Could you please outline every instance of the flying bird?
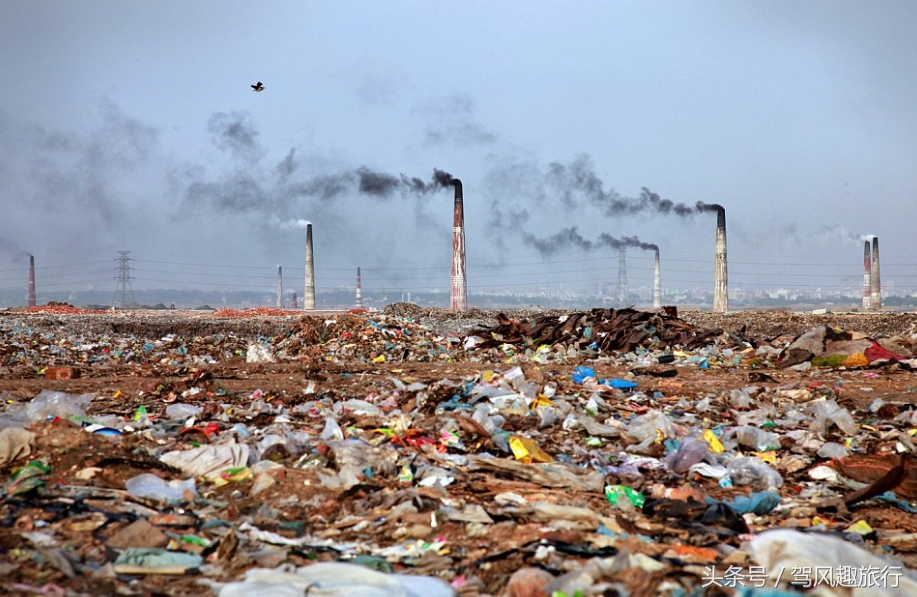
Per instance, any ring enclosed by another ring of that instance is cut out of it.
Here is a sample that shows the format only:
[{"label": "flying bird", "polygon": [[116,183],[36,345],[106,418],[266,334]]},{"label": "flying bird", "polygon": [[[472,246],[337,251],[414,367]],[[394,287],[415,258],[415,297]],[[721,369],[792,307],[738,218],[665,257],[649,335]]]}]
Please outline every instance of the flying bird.
[{"label": "flying bird", "polygon": [[260,92],[264,90],[264,86],[263,86],[262,82],[258,81],[257,84],[251,86],[255,92]]}]

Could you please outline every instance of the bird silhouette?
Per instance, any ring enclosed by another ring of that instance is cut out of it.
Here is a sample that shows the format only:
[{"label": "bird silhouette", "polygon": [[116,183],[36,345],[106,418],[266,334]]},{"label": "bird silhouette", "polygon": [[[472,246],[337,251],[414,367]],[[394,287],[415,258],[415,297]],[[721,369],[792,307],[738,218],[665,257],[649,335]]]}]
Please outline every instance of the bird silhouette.
[{"label": "bird silhouette", "polygon": [[251,86],[255,92],[260,92],[264,90],[264,86],[263,85],[260,81],[256,84]]}]

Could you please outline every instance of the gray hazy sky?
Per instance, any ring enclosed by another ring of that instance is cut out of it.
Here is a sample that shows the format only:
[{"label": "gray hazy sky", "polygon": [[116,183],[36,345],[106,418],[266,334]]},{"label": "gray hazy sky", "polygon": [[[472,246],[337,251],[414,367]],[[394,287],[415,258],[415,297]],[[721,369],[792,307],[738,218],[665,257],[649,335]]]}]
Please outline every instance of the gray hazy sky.
[{"label": "gray hazy sky", "polygon": [[[46,289],[113,288],[117,250],[131,250],[135,288],[272,289],[279,264],[291,289],[302,283],[304,232],[294,221],[313,222],[318,287],[352,284],[356,266],[363,267],[364,288],[449,289],[452,190],[431,188],[435,167],[464,180],[469,291],[523,290],[617,280],[618,253],[599,239],[635,239],[660,246],[665,288],[712,286],[715,215],[662,213],[648,192],[693,210],[698,200],[726,207],[731,286],[834,288],[862,277],[862,234],[880,236],[883,284],[917,288],[912,228],[917,220],[917,3],[910,1],[657,1],[271,2],[159,0],[155,2],[0,0],[0,209],[0,288],[25,286],[24,254],[34,254]],[[628,250],[629,286],[651,285],[652,252]],[[425,192],[402,182],[401,176],[422,179]],[[259,80],[267,88],[260,94],[249,87]]]}]

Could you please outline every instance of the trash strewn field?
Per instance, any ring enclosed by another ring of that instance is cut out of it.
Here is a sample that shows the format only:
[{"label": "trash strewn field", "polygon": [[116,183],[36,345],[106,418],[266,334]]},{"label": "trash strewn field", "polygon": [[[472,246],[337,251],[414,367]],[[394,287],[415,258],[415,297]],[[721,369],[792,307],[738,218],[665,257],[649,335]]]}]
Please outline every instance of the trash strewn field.
[{"label": "trash strewn field", "polygon": [[10,595],[248,595],[592,595],[917,595],[917,465],[912,459],[917,421],[917,316],[910,314],[675,313],[603,309],[580,312],[451,312],[395,303],[382,312],[299,312],[272,310],[193,312],[87,312],[66,306],[0,312],[0,481],[0,572]]}]

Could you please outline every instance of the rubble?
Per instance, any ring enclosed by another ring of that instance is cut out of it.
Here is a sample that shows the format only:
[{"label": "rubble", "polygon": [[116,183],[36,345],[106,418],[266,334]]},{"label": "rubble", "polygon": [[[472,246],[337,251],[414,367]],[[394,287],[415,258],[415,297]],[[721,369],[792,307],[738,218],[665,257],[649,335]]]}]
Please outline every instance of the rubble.
[{"label": "rubble", "polygon": [[304,314],[277,310],[174,312],[7,311],[0,313],[0,479],[0,568],[18,593],[219,595],[302,594],[307,586],[330,594],[429,595],[756,595],[763,585],[782,594],[900,594],[917,581],[917,517],[913,436],[917,427],[914,315],[709,314],[600,309],[584,312],[447,312],[396,303],[385,310]]}]

